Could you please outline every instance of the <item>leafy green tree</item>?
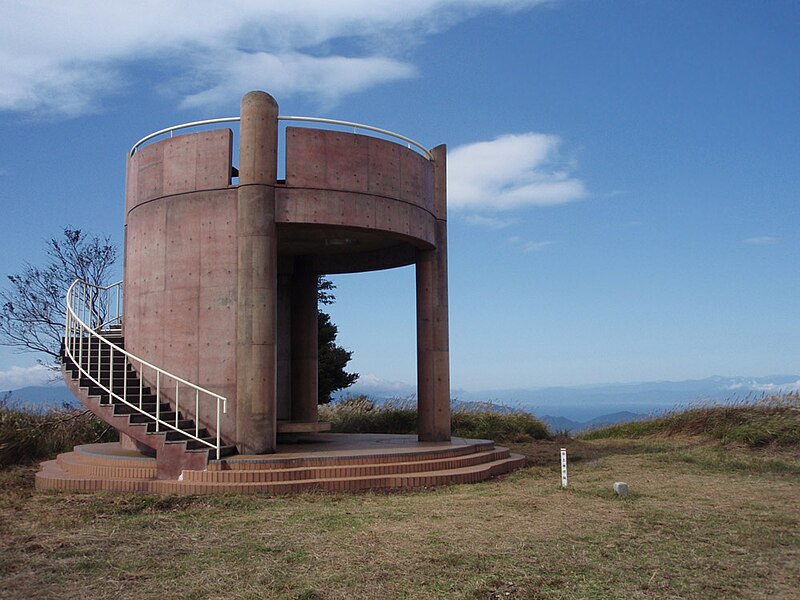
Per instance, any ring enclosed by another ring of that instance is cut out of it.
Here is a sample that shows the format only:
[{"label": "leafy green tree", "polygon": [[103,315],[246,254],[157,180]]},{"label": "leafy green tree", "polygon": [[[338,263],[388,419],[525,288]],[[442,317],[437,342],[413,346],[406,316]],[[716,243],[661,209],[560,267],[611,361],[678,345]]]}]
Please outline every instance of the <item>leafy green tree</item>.
[{"label": "leafy green tree", "polygon": [[[329,403],[332,399],[332,393],[350,386],[359,378],[359,373],[349,373],[344,369],[352,357],[352,353],[337,345],[336,340],[339,328],[330,320],[330,315],[322,311],[318,311],[318,359],[319,363],[318,384],[318,401],[322,404]],[[336,287],[331,281],[323,277],[318,277],[318,303],[322,305],[330,305],[336,300],[332,290]]]}]

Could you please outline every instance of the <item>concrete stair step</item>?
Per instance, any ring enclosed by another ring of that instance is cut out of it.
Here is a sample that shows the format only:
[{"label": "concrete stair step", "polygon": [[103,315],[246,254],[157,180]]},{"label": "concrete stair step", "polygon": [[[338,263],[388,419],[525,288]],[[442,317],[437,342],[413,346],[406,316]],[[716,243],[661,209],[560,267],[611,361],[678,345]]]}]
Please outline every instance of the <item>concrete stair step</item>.
[{"label": "concrete stair step", "polygon": [[[189,421],[190,425],[183,431],[176,431],[171,429],[161,428],[161,432],[165,434],[165,440],[168,442],[190,440],[190,435],[194,436],[194,421]],[[198,437],[214,444],[216,444],[216,440],[210,436],[206,428],[201,428]],[[196,448],[188,448],[192,450]],[[155,432],[155,427],[152,431]],[[202,444],[199,446],[202,448]]]},{"label": "concrete stair step", "polygon": [[[74,358],[81,363],[80,368],[71,358],[67,358],[63,348],[61,353],[65,379],[77,398],[98,416],[117,429],[159,452],[171,472],[190,465],[194,468],[207,463],[207,457],[213,449],[213,458],[232,455],[237,450],[233,447],[222,447],[218,454],[215,448],[217,441],[206,428],[199,428],[198,437],[210,444],[190,438],[195,434],[195,422],[172,410],[168,402],[158,402],[150,387],[143,384],[138,373],[122,351],[124,339],[119,330],[112,329],[102,332],[108,342],[117,346],[117,349],[98,339],[83,340],[79,355]],[[157,409],[160,420],[170,423],[177,419],[178,431],[165,427],[163,431],[156,431],[156,425],[148,415],[155,417]],[[81,369],[88,369],[89,372],[99,383],[82,374]],[[114,396],[125,397],[127,403]],[[199,459],[200,453],[205,453],[204,458]]]}]

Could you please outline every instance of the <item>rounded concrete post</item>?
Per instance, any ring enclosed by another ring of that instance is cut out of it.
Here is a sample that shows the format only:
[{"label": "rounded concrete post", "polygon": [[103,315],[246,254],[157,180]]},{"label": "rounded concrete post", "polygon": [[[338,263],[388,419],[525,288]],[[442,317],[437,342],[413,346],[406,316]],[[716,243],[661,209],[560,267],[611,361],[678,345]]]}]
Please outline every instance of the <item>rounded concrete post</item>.
[{"label": "rounded concrete post", "polygon": [[291,357],[292,421],[317,423],[318,419],[318,325],[317,302],[317,276],[313,269],[312,260],[308,257],[299,257],[295,262],[292,283]]},{"label": "rounded concrete post", "polygon": [[291,324],[292,320],[291,291],[292,275],[288,273],[278,273],[278,303],[277,342],[278,346],[277,367],[277,420],[289,421],[292,417],[292,397],[291,372],[292,368],[291,343]]},{"label": "rounded concrete post", "polygon": [[277,160],[278,105],[271,96],[263,92],[250,92],[244,96],[241,106],[239,187],[238,192],[238,281],[237,320],[237,397],[236,402],[237,446],[240,453],[248,455],[275,452],[276,436],[277,292],[277,244],[275,220],[275,192]]},{"label": "rounded concrete post", "polygon": [[440,145],[432,150],[434,171],[434,205],[436,220],[436,249],[419,252],[416,265],[418,389],[418,437],[420,441],[449,441],[451,436],[450,425],[449,327],[448,318],[447,242],[446,209],[446,146]]}]

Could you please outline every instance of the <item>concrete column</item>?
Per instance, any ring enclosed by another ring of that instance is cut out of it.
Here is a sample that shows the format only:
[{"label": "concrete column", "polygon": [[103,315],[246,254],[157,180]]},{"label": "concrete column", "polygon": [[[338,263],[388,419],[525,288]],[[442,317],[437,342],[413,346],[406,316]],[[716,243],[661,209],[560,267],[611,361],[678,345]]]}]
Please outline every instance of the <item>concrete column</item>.
[{"label": "concrete column", "polygon": [[237,334],[237,396],[236,417],[238,450],[244,454],[274,453],[276,441],[277,285],[277,242],[275,220],[275,191],[277,160],[277,102],[265,92],[250,92],[244,96],[241,106],[239,187],[238,193],[238,279]]},{"label": "concrete column", "polygon": [[418,397],[418,437],[420,441],[450,441],[450,399],[447,246],[446,201],[446,146],[440,145],[432,150],[434,170],[434,202],[436,221],[436,249],[419,252],[416,265],[417,321]]},{"label": "concrete column", "polygon": [[288,421],[292,419],[292,397],[291,372],[292,368],[291,341],[291,323],[292,319],[291,298],[291,291],[292,277],[291,273],[278,273],[278,296],[277,319],[278,337],[277,341],[278,347],[277,370],[277,419]]},{"label": "concrete column", "polygon": [[307,257],[296,258],[292,280],[291,363],[292,420],[302,422],[318,422],[318,327],[317,304],[317,276],[313,269],[311,260]]}]

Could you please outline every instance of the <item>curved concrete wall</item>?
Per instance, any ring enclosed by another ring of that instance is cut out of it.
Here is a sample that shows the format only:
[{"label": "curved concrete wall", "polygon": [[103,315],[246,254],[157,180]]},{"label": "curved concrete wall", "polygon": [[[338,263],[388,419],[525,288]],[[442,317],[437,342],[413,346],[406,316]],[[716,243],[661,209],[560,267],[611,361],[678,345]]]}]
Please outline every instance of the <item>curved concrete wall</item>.
[{"label": "curved concrete wall", "polygon": [[[228,439],[235,437],[237,248],[237,196],[235,188],[228,188],[231,169],[231,134],[229,130],[179,136],[145,147],[129,159],[125,251],[125,292],[124,315],[126,349],[151,363],[232,400],[228,413],[223,419],[222,436]],[[202,403],[199,422],[214,426],[216,417],[216,404]],[[180,391],[186,404],[181,409],[194,417],[194,393]],[[162,391],[172,399],[174,395],[174,383],[162,382]]]},{"label": "curved concrete wall", "polygon": [[435,247],[434,171],[432,163],[416,152],[395,143],[373,137],[325,130],[289,127],[286,136],[286,184],[277,189],[276,222],[284,224],[313,224],[323,226],[349,227],[394,234],[399,241],[406,241],[425,250]]}]

